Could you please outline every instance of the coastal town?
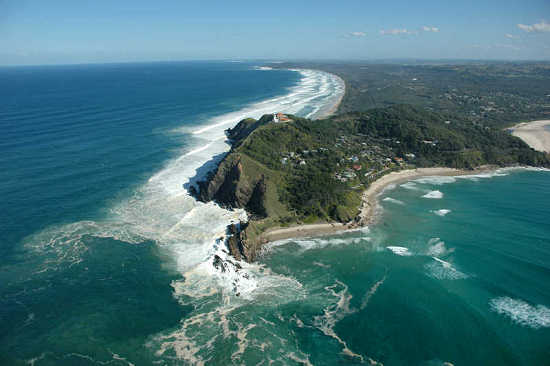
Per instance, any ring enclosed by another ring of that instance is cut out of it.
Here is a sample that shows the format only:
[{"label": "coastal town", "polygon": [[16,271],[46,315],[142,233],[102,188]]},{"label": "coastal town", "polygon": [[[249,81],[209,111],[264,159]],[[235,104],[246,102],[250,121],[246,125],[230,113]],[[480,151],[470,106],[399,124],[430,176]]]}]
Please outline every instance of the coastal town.
[{"label": "coastal town", "polygon": [[[338,136],[335,144],[311,149],[305,149],[299,148],[294,151],[280,151],[280,161],[284,169],[304,168],[309,164],[317,164],[328,155],[339,157],[332,176],[338,181],[344,183],[353,183],[353,189],[363,188],[379,177],[391,171],[409,166],[414,166],[416,155],[411,152],[402,153],[400,157],[392,146],[399,147],[400,141],[394,138],[379,139],[378,145],[376,139],[369,139],[367,135],[360,133],[354,136],[344,135]],[[288,115],[278,112],[273,114],[273,123],[292,122]],[[421,140],[424,145],[437,146],[437,140]]]}]

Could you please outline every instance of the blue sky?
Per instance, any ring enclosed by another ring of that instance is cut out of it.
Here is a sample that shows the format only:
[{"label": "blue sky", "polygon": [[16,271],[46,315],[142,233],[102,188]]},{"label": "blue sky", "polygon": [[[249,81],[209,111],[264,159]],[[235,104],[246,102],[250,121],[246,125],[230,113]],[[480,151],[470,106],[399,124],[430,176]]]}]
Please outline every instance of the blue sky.
[{"label": "blue sky", "polygon": [[48,64],[205,59],[385,59],[392,58],[455,59],[505,59],[550,60],[550,0],[454,0],[404,1],[400,0],[372,1],[367,0],[267,1],[258,0],[212,1],[180,0],[176,1],[110,0],[81,1],[50,0],[0,0],[0,64]]}]

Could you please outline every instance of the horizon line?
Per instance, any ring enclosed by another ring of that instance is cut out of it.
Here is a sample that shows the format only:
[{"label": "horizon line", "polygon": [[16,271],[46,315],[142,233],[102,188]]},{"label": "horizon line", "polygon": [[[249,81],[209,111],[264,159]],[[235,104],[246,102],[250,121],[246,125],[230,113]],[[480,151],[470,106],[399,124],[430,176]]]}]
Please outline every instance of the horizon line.
[{"label": "horizon line", "polygon": [[458,58],[417,58],[398,57],[394,58],[359,58],[337,59],[310,59],[306,58],[286,59],[250,58],[237,59],[233,58],[191,59],[169,60],[123,61],[116,61],[94,62],[56,63],[32,64],[34,63],[24,64],[0,64],[0,68],[29,67],[49,67],[60,66],[113,65],[136,64],[171,63],[194,62],[222,62],[245,63],[253,62],[276,63],[280,64],[285,63],[298,63],[302,62],[325,63],[355,63],[359,62],[380,63],[413,62],[418,63],[439,62],[458,63],[462,62],[501,63],[550,63],[550,59],[496,59]]}]

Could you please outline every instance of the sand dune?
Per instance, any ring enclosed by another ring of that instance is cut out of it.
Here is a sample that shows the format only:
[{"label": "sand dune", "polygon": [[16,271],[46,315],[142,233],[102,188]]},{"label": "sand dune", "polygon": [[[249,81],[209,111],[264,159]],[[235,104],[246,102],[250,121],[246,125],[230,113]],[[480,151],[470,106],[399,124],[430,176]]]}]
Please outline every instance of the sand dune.
[{"label": "sand dune", "polygon": [[541,120],[527,123],[521,123],[517,125],[512,128],[512,134],[520,138],[524,141],[530,146],[534,149],[539,151],[550,152],[550,131],[548,126],[550,126],[550,120]]}]

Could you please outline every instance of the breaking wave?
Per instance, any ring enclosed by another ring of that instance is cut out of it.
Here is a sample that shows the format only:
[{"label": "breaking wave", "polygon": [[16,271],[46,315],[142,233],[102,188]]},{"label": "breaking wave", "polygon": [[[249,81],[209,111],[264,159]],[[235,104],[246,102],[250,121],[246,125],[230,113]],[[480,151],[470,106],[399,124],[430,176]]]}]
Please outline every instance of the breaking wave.
[{"label": "breaking wave", "polygon": [[399,246],[388,246],[386,248],[395,254],[401,256],[411,256],[412,254],[409,250],[408,248]]},{"label": "breaking wave", "polygon": [[429,177],[425,177],[414,180],[414,182],[420,183],[421,184],[440,185],[452,183],[456,182],[456,177],[450,176],[427,176]]},{"label": "breaking wave", "polygon": [[317,249],[322,249],[326,247],[335,246],[349,245],[354,244],[358,244],[364,241],[370,242],[368,241],[372,240],[368,237],[354,237],[350,238],[334,237],[329,238],[316,238],[294,239],[286,239],[270,243],[264,247],[264,253],[262,254],[268,253],[280,247],[286,246],[288,244],[294,244],[299,247],[301,252]]},{"label": "breaking wave", "polygon": [[382,200],[383,201],[388,202],[400,205],[405,205],[405,203],[404,202],[390,197],[387,197]]},{"label": "breaking wave", "polygon": [[434,199],[439,199],[443,198],[443,194],[442,192],[438,190],[433,190],[435,191],[431,191],[426,194],[422,196],[423,198]]},{"label": "breaking wave", "polygon": [[532,305],[522,300],[508,297],[499,297],[491,300],[490,302],[490,306],[493,311],[506,316],[516,323],[520,325],[536,329],[545,327],[550,327],[550,308],[543,305]]},{"label": "breaking wave", "polygon": [[[474,174],[469,174],[453,176],[431,176],[419,178],[414,180],[414,182],[421,184],[436,185],[440,186],[446,184],[454,183],[461,179],[464,180],[470,180],[477,181],[481,179],[487,179],[495,177],[507,176],[509,170],[526,169],[530,168],[517,167],[515,168],[507,168],[499,169],[482,173]],[[409,189],[409,187],[404,187]]]},{"label": "breaking wave", "polygon": [[433,210],[429,211],[437,215],[442,217],[447,215],[447,214],[451,212],[451,210],[447,209],[440,209],[438,210]]},{"label": "breaking wave", "polygon": [[439,239],[441,238],[433,238],[428,241],[428,246],[427,255],[430,256],[435,257],[439,257],[450,254],[455,250],[453,249],[449,249],[445,246],[445,242],[441,240]]},{"label": "breaking wave", "polygon": [[[200,203],[188,194],[187,189],[206,174],[223,156],[230,149],[225,139],[224,130],[246,117],[258,118],[264,114],[279,111],[313,118],[344,91],[341,79],[325,72],[306,70],[293,70],[301,74],[301,82],[289,89],[287,94],[256,103],[237,111],[214,118],[201,127],[191,131],[187,127],[173,132],[178,133],[190,133],[193,137],[193,142],[181,156],[171,161],[161,170],[155,174],[129,198],[111,207],[109,216],[101,221],[84,221],[50,228],[26,239],[27,247],[57,252],[59,261],[67,260],[78,262],[79,253],[86,250],[82,239],[87,236],[107,237],[135,244],[151,239],[161,248],[173,254],[178,270],[183,274],[210,274],[221,271],[213,266],[213,259],[217,256],[224,260],[230,260],[223,248],[227,225],[246,219],[246,213],[242,210],[227,211],[213,203]],[[256,287],[251,281],[243,281],[242,291],[250,292]],[[228,269],[223,277],[233,277],[236,272]],[[222,288],[226,285],[222,280]]]},{"label": "breaking wave", "polygon": [[433,262],[426,264],[425,267],[427,270],[429,276],[439,280],[455,280],[468,278],[468,276],[457,269],[449,262],[443,260],[434,256],[433,258]]},{"label": "breaking wave", "polygon": [[400,187],[410,190],[417,190],[421,189],[414,183],[416,182],[411,181],[400,185]]},{"label": "breaking wave", "polygon": [[[227,318],[240,306],[253,299],[285,302],[303,296],[301,284],[294,279],[273,273],[261,265],[238,262],[228,254],[225,245],[227,225],[247,219],[245,210],[226,210],[213,203],[197,202],[187,190],[208,173],[230,148],[226,140],[224,130],[246,117],[258,118],[265,114],[279,111],[315,119],[325,113],[344,92],[344,84],[340,78],[326,72],[307,70],[294,70],[302,76],[300,82],[283,95],[250,105],[238,111],[219,116],[192,130],[188,127],[173,130],[174,134],[187,134],[193,141],[179,157],[169,162],[129,197],[112,206],[106,218],[94,221],[85,221],[52,227],[26,238],[25,246],[32,250],[49,252],[40,271],[55,270],[61,263],[72,265],[80,262],[82,255],[87,249],[86,237],[110,238],[137,245],[145,241],[152,241],[171,258],[184,279],[172,283],[175,297],[183,304],[207,301],[209,310],[199,307],[183,320],[180,327],[166,334],[159,334],[152,342],[158,350],[157,356],[169,355],[195,364],[208,363],[208,350],[220,337],[235,339],[237,346],[230,358],[237,363],[251,342],[247,335],[255,329],[254,323],[242,324]],[[294,359],[307,360],[308,356],[295,349]],[[262,68],[267,72],[277,72]],[[317,241],[315,245],[325,245]]]}]

